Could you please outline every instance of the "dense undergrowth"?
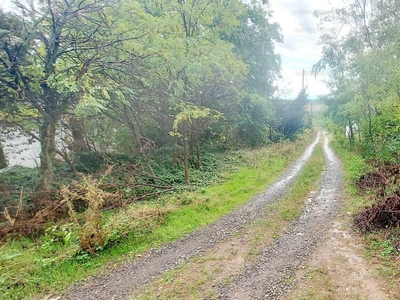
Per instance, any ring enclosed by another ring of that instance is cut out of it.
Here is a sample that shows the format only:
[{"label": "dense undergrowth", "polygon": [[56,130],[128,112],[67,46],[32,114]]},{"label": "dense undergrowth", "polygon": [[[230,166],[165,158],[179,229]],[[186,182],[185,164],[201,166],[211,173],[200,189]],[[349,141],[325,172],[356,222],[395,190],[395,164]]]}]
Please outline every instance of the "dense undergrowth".
[{"label": "dense undergrowth", "polygon": [[56,219],[63,219],[75,211],[80,212],[86,210],[89,204],[86,198],[94,193],[97,198],[102,199],[99,209],[103,211],[152,198],[171,191],[186,191],[218,181],[221,170],[232,171],[237,167],[246,165],[246,151],[242,150],[219,152],[210,148],[201,153],[201,165],[190,169],[191,183],[187,185],[180,162],[173,163],[168,159],[170,155],[164,150],[163,155],[154,156],[151,162],[151,169],[137,157],[119,154],[80,153],[73,158],[73,169],[66,163],[57,162],[57,167],[54,174],[55,180],[51,194],[38,201],[41,195],[35,192],[39,176],[37,169],[26,168],[15,166],[0,174],[0,210],[6,212],[0,216],[0,238],[12,234],[29,236],[42,234],[50,221]]},{"label": "dense undergrowth", "polygon": [[288,164],[300,154],[311,139],[311,134],[296,142],[285,142],[254,150],[243,150],[221,154],[209,154],[204,157],[202,167],[192,173],[192,185],[179,184],[182,175],[176,173],[171,167],[170,180],[176,179],[174,184],[177,188],[164,195],[149,198],[145,201],[128,204],[116,209],[105,211],[100,210],[100,203],[107,200],[108,194],[98,187],[106,178],[94,178],[86,175],[80,183],[80,195],[86,202],[86,208],[81,212],[75,210],[70,199],[76,196],[76,189],[61,188],[60,194],[64,196],[69,212],[69,218],[53,221],[42,236],[18,238],[10,237],[2,241],[0,260],[0,291],[1,299],[28,299],[36,295],[62,290],[68,284],[99,272],[100,267],[104,265],[111,267],[119,260],[134,257],[149,249],[183,236],[197,228],[208,224],[242,204],[255,194],[259,193],[275,180]]},{"label": "dense undergrowth", "polygon": [[[152,169],[157,176],[150,176],[149,171],[144,168],[142,163],[136,157],[127,155],[110,153],[104,154],[95,153],[81,153],[77,154],[72,162],[77,173],[73,172],[67,163],[60,162],[56,162],[56,167],[54,173],[55,178],[53,188],[55,191],[75,180],[79,180],[79,175],[90,175],[94,178],[101,179],[106,182],[116,183],[120,182],[125,184],[125,192],[129,197],[129,181],[127,181],[127,174],[135,177],[136,189],[138,181],[145,183],[156,183],[157,180],[164,182],[164,184],[173,185],[178,188],[188,188],[180,163],[171,163],[168,158],[170,154],[166,153],[152,162]],[[7,206],[15,206],[20,199],[21,189],[25,202],[29,203],[34,194],[35,188],[37,186],[39,175],[38,169],[18,166],[14,166],[0,173],[0,208],[3,209]],[[206,185],[214,181],[216,176],[216,172],[223,166],[228,169],[230,165],[236,166],[240,164],[242,159],[246,151],[216,152],[207,152],[204,150],[201,155],[202,157],[202,165],[198,168],[191,168],[191,186],[199,186]],[[112,165],[113,169],[104,179],[104,172]],[[134,191],[140,194],[145,193],[147,189]]]}]

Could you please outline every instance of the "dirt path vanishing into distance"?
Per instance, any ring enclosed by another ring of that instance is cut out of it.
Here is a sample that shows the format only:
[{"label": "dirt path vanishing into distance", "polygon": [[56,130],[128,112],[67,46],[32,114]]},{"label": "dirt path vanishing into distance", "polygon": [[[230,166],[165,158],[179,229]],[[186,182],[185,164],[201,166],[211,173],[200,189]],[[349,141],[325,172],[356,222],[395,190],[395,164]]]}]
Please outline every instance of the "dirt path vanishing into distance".
[{"label": "dirt path vanishing into distance", "polygon": [[[49,299],[87,300],[92,299],[237,299],[374,299],[399,299],[384,288],[384,284],[377,277],[362,257],[362,252],[356,240],[348,237],[352,235],[338,222],[339,210],[343,204],[341,163],[328,145],[328,139],[325,134],[320,134],[296,162],[290,165],[282,176],[266,190],[239,208],[215,222],[177,241],[169,243],[160,248],[147,252],[135,260],[122,263],[108,273],[72,286],[63,296],[54,296]],[[269,221],[265,214],[268,208],[283,198],[304,168],[320,139],[324,139],[323,144],[325,160],[325,168],[320,182],[319,189],[310,193],[304,211],[298,219],[280,228],[268,228]],[[319,285],[314,285],[313,278],[317,278]],[[273,234],[266,235],[266,230]]]}]

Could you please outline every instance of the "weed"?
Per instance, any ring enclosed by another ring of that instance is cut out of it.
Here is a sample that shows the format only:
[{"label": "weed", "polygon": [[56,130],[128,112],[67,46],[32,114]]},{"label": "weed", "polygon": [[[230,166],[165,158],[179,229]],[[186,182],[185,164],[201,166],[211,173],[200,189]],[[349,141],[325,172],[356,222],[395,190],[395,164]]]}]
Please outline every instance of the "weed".
[{"label": "weed", "polygon": [[[79,190],[84,191],[84,193],[78,195],[76,191],[69,188],[69,186],[62,186],[60,193],[63,201],[67,203],[71,219],[73,220],[79,231],[79,241],[81,249],[86,252],[93,253],[101,249],[105,246],[106,236],[102,223],[102,217],[101,210],[104,200],[109,194],[98,187],[102,182],[94,179],[90,176],[83,176],[81,181],[78,184]],[[74,209],[72,201],[78,199],[87,203],[87,208],[82,215],[83,224],[78,221],[78,216]],[[110,168],[103,178],[112,170]]]},{"label": "weed", "polygon": [[217,299],[217,295],[215,290],[210,290],[212,289],[208,290],[207,291],[206,293],[210,300],[211,299]]},{"label": "weed", "polygon": [[233,283],[234,279],[234,276],[230,276],[226,278],[225,278],[223,282],[224,285],[228,285],[232,283]]},{"label": "weed", "polygon": [[254,249],[251,251],[251,255],[254,256],[259,256],[261,254],[261,250],[259,249]]}]

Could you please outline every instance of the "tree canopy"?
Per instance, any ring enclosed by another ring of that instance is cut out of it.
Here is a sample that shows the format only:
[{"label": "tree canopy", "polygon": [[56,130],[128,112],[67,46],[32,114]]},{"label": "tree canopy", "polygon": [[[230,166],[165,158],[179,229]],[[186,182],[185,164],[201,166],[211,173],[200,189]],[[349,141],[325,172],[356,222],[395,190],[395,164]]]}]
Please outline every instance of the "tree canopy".
[{"label": "tree canopy", "polygon": [[329,105],[329,111],[336,123],[341,125],[341,129],[344,134],[344,126],[348,127],[348,135],[351,145],[358,143],[363,154],[369,159],[385,163],[398,161],[400,145],[399,132],[399,101],[400,93],[398,60],[399,56],[399,14],[397,1],[376,1],[356,0],[343,9],[337,9],[319,15],[322,24],[326,25],[333,24],[332,32],[322,36],[320,41],[323,46],[322,57],[314,67],[315,73],[325,69],[330,70],[331,78],[329,84],[332,93],[325,99]]},{"label": "tree canopy", "polygon": [[211,0],[169,1],[147,0],[73,0],[55,1],[33,0],[25,1],[17,0],[15,12],[0,12],[0,86],[1,106],[9,121],[15,123],[41,142],[40,182],[36,190],[46,192],[52,189],[55,157],[60,154],[74,170],[73,160],[82,152],[109,152],[128,153],[139,160],[147,172],[154,175],[154,151],[161,148],[170,149],[171,160],[183,163],[187,182],[189,182],[189,167],[201,168],[201,148],[205,145],[238,145],[255,146],[269,143],[274,133],[279,135],[282,131],[271,96],[276,89],[274,82],[280,75],[280,57],[275,53],[274,44],[281,41],[279,25],[270,21],[271,13],[267,1]]}]

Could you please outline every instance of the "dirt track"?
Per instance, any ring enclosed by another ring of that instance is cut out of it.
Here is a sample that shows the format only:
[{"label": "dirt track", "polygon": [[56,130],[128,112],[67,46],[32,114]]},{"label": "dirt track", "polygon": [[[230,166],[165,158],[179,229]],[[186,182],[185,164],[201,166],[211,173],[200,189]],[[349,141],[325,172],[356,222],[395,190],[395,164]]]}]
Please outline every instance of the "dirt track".
[{"label": "dirt track", "polygon": [[[149,252],[142,258],[122,264],[110,273],[83,284],[74,286],[60,299],[135,299],[134,292],[140,289],[142,293],[148,287],[168,288],[160,283],[160,276],[171,270],[176,270],[183,263],[187,264],[186,271],[182,271],[182,287],[189,286],[190,281],[198,281],[201,276],[198,265],[193,259],[201,260],[203,264],[200,270],[211,268],[218,270],[213,277],[205,277],[207,291],[193,293],[195,299],[279,299],[289,292],[297,282],[296,273],[321,243],[326,240],[341,203],[342,175],[340,162],[329,147],[327,138],[324,134],[325,171],[318,191],[308,200],[306,208],[300,218],[294,221],[276,241],[270,241],[269,246],[265,246],[251,259],[244,259],[250,242],[257,233],[257,228],[251,225],[262,219],[267,206],[283,197],[302,170],[310,157],[315,146],[320,138],[320,135],[307,149],[300,159],[289,167],[275,184],[240,208],[207,227],[193,233],[180,240],[166,245],[160,249]],[[145,299],[164,298],[160,295],[154,297],[150,296]]]},{"label": "dirt track", "polygon": [[326,161],[326,167],[324,176],[322,180],[319,195],[311,201],[308,202],[305,210],[301,217],[292,223],[290,230],[282,236],[270,247],[265,248],[262,252],[257,262],[246,267],[245,271],[230,285],[222,289],[222,299],[277,299],[291,289],[295,281],[289,279],[293,276],[295,270],[302,264],[315,249],[318,243],[324,236],[339,208],[342,182],[341,169],[340,163],[328,146],[327,138],[325,136],[324,150]]}]

